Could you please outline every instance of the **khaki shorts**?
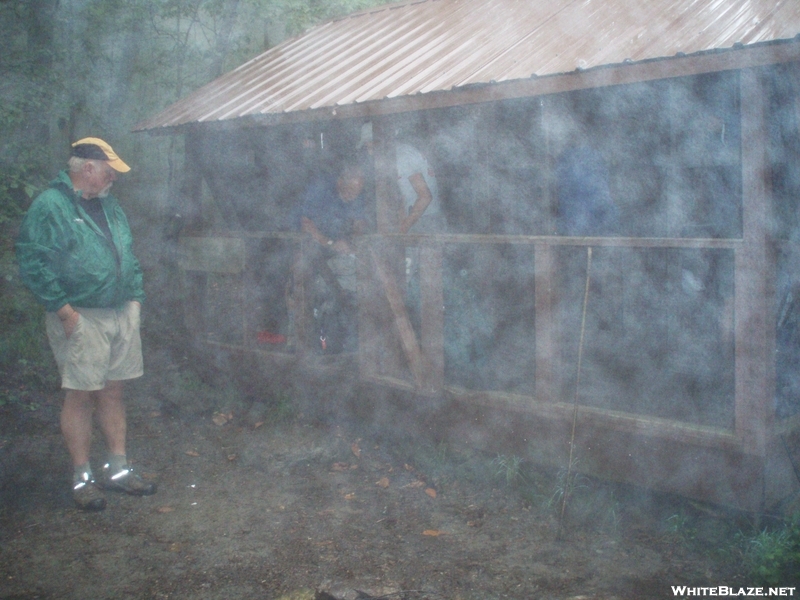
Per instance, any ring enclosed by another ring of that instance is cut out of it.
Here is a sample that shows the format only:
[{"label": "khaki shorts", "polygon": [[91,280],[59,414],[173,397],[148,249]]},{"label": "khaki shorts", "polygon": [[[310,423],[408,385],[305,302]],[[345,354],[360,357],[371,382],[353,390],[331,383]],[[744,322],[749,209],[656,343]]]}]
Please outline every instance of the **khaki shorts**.
[{"label": "khaki shorts", "polygon": [[46,331],[62,380],[62,388],[83,391],[93,391],[103,389],[108,381],[126,380],[143,376],[143,364],[140,334],[140,308],[137,303],[129,302],[119,309],[78,308],[79,317],[73,333],[67,338],[57,313],[46,313]]}]

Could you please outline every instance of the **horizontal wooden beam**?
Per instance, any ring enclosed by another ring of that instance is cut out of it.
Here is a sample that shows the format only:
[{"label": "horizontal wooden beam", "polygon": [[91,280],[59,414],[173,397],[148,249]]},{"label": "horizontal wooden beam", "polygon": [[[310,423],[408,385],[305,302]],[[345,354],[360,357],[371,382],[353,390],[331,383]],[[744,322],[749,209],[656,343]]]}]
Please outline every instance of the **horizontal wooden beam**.
[{"label": "horizontal wooden beam", "polygon": [[773,476],[781,475],[781,484],[765,499],[762,484],[770,458],[747,453],[746,443],[731,431],[580,406],[574,438],[570,436],[573,407],[572,403],[540,403],[527,396],[480,392],[447,387],[445,398],[432,405],[422,405],[404,390],[367,384],[352,409],[371,419],[370,424],[376,428],[389,427],[396,434],[404,428],[418,436],[430,433],[436,441],[463,445],[492,454],[517,455],[536,464],[566,467],[572,439],[577,459],[576,471],[595,477],[645,487],[749,511],[761,511],[790,496],[798,487],[786,465],[775,463]]},{"label": "horizontal wooden beam", "polygon": [[[526,244],[552,246],[598,247],[602,246],[617,247],[691,248],[704,249],[739,249],[743,242],[738,238],[674,238],[632,237],[582,237],[486,234],[404,234],[387,233],[363,235],[361,240],[392,239],[411,245],[425,241],[435,241],[440,244],[453,243],[495,244]],[[286,239],[300,241],[304,234],[291,232],[245,232],[229,230],[216,230],[207,232],[204,237],[262,239]]]},{"label": "horizontal wooden beam", "polygon": [[[406,235],[401,238],[408,243],[416,238],[420,240],[424,238],[433,239],[440,243],[506,244],[524,244],[548,246],[602,247],[600,246],[615,247],[693,248],[703,249],[708,248],[723,248],[735,249],[741,247],[743,240],[732,238],[659,238],[637,237],[586,237],[480,234],[430,234],[428,235]],[[400,237],[400,234],[386,234],[382,236],[387,238]]]},{"label": "horizontal wooden beam", "polygon": [[[590,423],[617,431],[644,435],[709,447],[719,447],[738,450],[742,449],[742,442],[733,430],[692,424],[663,418],[638,415],[594,407],[579,405],[577,426]],[[573,403],[563,402],[542,402],[530,396],[497,392],[480,392],[448,385],[445,389],[448,396],[457,400],[498,409],[524,412],[539,417],[571,424],[574,408]]]}]

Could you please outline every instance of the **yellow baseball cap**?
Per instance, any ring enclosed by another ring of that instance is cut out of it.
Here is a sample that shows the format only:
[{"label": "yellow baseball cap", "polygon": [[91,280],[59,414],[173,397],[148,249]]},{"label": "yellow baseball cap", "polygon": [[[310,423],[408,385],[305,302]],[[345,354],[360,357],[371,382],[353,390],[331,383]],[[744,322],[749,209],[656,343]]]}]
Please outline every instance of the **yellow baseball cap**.
[{"label": "yellow baseball cap", "polygon": [[121,173],[130,172],[130,167],[118,157],[109,144],[98,138],[89,137],[79,140],[72,144],[72,155],[80,158],[106,161],[113,169]]}]

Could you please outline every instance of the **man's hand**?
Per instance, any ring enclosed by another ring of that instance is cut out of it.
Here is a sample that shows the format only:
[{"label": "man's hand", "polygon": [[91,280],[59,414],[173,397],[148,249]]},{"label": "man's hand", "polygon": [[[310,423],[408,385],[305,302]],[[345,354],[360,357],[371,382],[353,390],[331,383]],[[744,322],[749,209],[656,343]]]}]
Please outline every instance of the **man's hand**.
[{"label": "man's hand", "polygon": [[56,313],[61,321],[66,337],[69,338],[72,334],[77,324],[80,314],[68,304],[58,310]]}]

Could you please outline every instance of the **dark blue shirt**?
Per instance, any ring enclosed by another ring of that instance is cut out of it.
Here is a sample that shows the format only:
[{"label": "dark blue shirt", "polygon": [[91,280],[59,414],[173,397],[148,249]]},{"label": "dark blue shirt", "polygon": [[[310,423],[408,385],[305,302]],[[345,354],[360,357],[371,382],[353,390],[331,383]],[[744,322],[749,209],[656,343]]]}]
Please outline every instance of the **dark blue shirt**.
[{"label": "dark blue shirt", "polygon": [[[329,238],[336,240],[341,239],[352,233],[353,224],[357,221],[366,221],[365,213],[365,197],[363,192],[356,198],[349,202],[344,202],[339,196],[336,185],[336,176],[327,176],[317,180],[310,185],[306,192],[300,216],[310,219],[323,234]],[[298,219],[298,229],[300,226],[300,219]]]},{"label": "dark blue shirt", "polygon": [[611,197],[608,172],[603,159],[599,152],[587,146],[578,146],[566,150],[558,159],[556,169],[559,208],[558,231],[561,235],[580,236],[608,235],[617,233],[619,216],[616,206]]}]

